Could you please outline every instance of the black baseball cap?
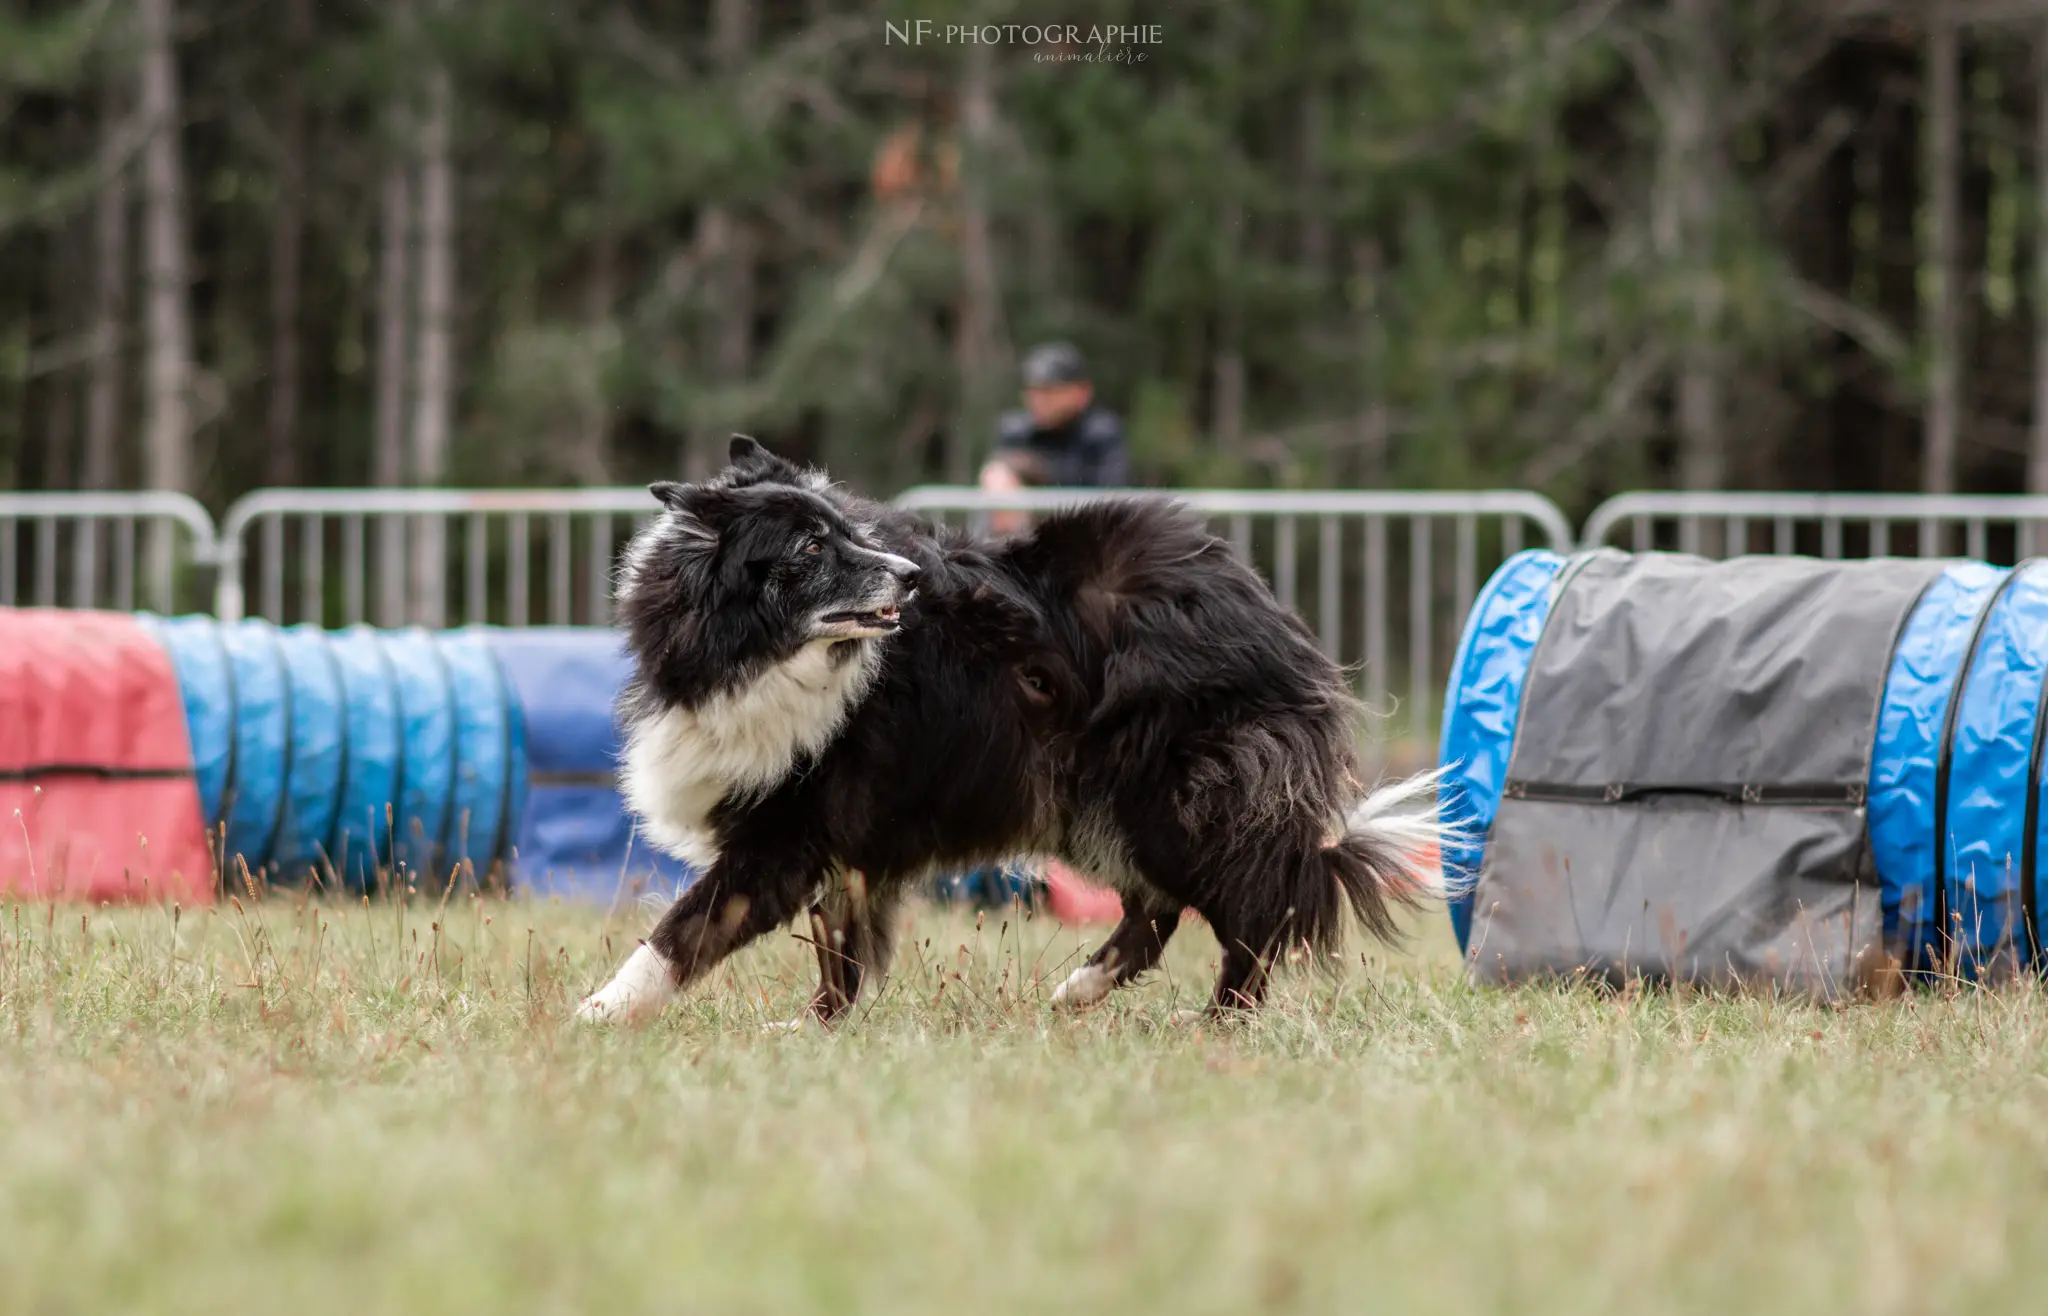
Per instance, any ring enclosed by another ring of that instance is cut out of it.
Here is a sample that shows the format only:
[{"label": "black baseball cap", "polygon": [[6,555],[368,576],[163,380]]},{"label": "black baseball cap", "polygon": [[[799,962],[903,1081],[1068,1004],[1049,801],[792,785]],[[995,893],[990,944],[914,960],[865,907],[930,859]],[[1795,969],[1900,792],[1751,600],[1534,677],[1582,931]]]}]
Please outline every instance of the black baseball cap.
[{"label": "black baseball cap", "polygon": [[1023,365],[1024,384],[1026,389],[1088,382],[1089,376],[1084,360],[1076,348],[1064,342],[1054,342],[1035,347],[1025,358]]}]

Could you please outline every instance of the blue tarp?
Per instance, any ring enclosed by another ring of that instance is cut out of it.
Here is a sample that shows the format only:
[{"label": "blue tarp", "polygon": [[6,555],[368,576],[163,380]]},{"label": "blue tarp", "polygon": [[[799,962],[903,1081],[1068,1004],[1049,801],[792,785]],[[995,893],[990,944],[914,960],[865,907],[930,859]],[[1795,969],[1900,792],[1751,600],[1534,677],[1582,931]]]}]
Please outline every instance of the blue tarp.
[{"label": "blue tarp", "polygon": [[[1899,635],[1886,675],[1872,747],[1866,813],[1871,859],[1879,881],[1885,940],[1910,963],[1923,963],[1932,938],[1937,872],[1941,877],[1959,968],[1973,973],[2003,948],[2025,958],[2040,939],[2042,918],[2034,907],[2034,929],[2024,927],[2024,913],[2037,903],[2021,884],[2041,846],[2044,692],[2048,684],[2048,563],[2030,563],[2013,572],[1974,561],[1947,566],[1919,598]],[[1526,674],[1567,559],[1537,551],[1519,554],[1501,567],[1475,601],[1450,676],[1440,759],[1446,770],[1442,791],[1445,817],[1467,828],[1463,841],[1444,847],[1445,875],[1454,888],[1479,870],[1507,771]],[[1452,918],[1462,948],[1470,931],[1470,897],[1453,901]]]},{"label": "blue tarp", "polygon": [[646,889],[675,890],[693,877],[690,866],[655,849],[637,832],[615,785],[620,743],[614,709],[618,695],[632,668],[617,632],[587,628],[522,628],[489,631],[489,642],[514,691],[525,720],[527,798],[515,846],[518,881],[534,891],[608,899]]}]

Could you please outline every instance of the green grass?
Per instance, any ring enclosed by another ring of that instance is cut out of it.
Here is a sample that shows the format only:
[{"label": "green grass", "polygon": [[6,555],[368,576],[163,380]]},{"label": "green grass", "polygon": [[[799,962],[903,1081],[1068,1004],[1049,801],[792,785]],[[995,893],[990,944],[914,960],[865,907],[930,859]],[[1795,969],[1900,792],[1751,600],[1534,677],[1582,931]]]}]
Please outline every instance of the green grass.
[{"label": "green grass", "polygon": [[245,910],[117,912],[21,906],[0,916],[0,1309],[9,1312],[1010,1312],[1892,1312],[2037,1310],[2048,1237],[2048,1078],[2040,993],[1963,991],[1841,1010],[1761,1000],[1548,988],[1493,994],[1466,986],[1435,926],[1416,951],[1329,979],[1294,974],[1259,1025],[1229,1033],[1170,1026],[1168,1012],[1203,998],[1214,942],[1191,926],[1159,979],[1078,1020],[1041,1003],[1083,941],[1041,919],[1017,928],[923,909],[885,996],[836,1033],[762,1034],[808,993],[809,955],[785,938],[737,961],[660,1025],[637,1032],[576,1030],[566,1011],[632,943],[646,917],[495,900],[354,906],[271,900]]}]

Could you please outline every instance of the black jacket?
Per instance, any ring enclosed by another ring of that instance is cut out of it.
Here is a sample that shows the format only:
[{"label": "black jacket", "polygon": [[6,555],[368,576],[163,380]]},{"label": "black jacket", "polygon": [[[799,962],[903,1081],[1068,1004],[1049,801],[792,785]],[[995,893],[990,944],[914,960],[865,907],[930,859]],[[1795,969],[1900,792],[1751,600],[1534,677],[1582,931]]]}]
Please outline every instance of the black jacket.
[{"label": "black jacket", "polygon": [[1034,459],[1052,485],[1064,487],[1123,487],[1129,483],[1128,456],[1122,423],[1114,413],[1093,404],[1067,425],[1051,430],[1037,430],[1027,411],[1005,412],[1000,421],[996,451],[1025,453]]}]

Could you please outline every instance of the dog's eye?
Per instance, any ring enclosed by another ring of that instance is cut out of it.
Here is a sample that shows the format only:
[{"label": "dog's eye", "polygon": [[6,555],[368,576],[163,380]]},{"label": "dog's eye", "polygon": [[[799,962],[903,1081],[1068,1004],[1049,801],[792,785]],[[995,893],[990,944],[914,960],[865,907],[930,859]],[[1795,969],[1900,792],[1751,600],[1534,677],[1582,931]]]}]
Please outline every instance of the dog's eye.
[{"label": "dog's eye", "polygon": [[1034,669],[1024,669],[1019,671],[1018,678],[1029,696],[1035,700],[1048,701],[1053,697],[1050,681],[1039,671]]},{"label": "dog's eye", "polygon": [[816,555],[822,551],[822,541],[814,536],[807,539],[802,546],[801,552],[806,555]]}]

